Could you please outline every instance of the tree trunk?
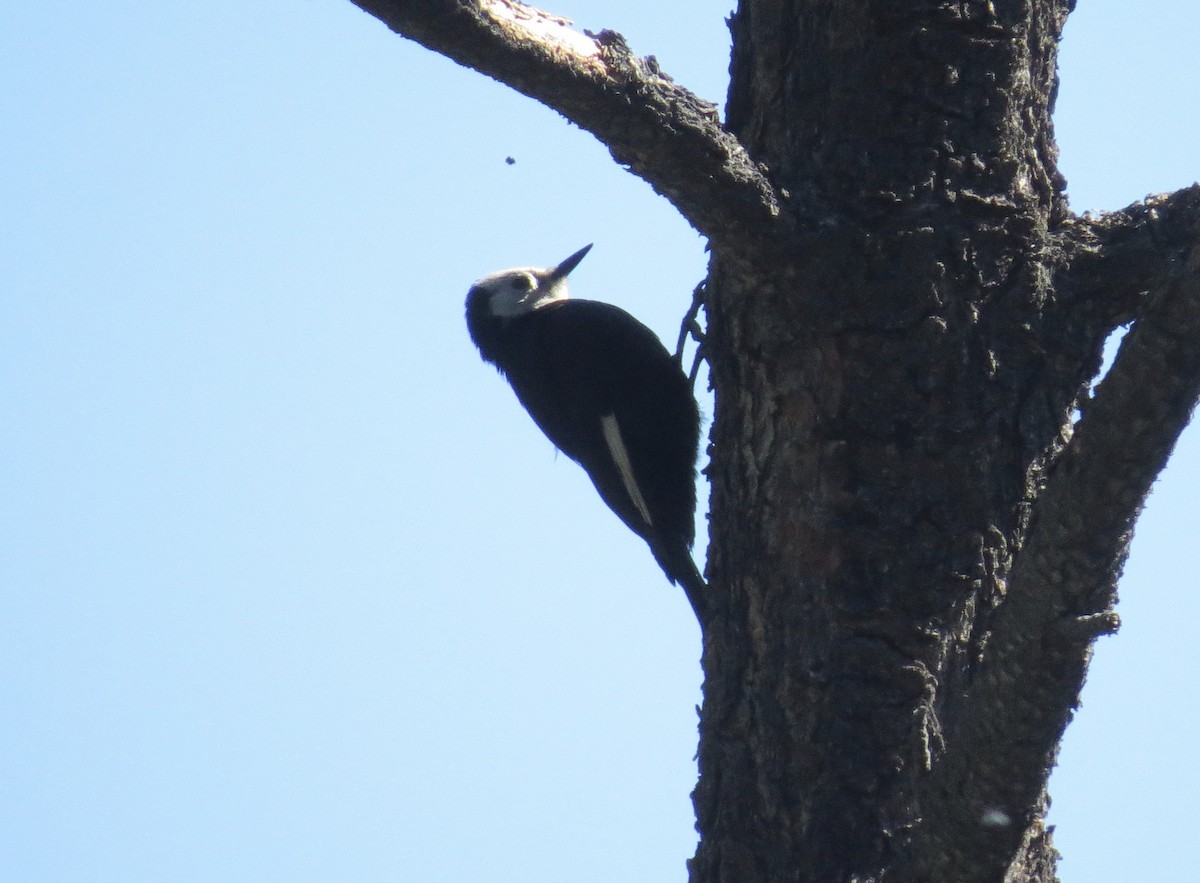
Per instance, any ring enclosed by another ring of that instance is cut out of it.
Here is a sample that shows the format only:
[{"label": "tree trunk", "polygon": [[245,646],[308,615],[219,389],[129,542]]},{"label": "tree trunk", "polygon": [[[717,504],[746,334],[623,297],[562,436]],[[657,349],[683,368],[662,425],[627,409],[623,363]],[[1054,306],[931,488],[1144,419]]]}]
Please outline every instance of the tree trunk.
[{"label": "tree trunk", "polygon": [[[960,698],[971,690],[973,665],[985,654],[989,629],[1045,473],[1069,433],[1072,407],[1100,362],[1103,333],[1061,313],[1053,282],[1064,257],[1055,240],[1067,215],[1050,136],[1055,48],[1066,4],[795,4],[742,3],[735,18],[728,126],[783,190],[807,228],[786,265],[765,267],[715,253],[710,284],[711,355],[717,399],[714,447],[725,454],[713,472],[714,584],[723,599],[705,645],[706,690],[696,807],[703,838],[692,879],[728,881],[869,878],[906,865],[905,843],[931,810],[917,801],[920,783],[948,750],[974,751],[959,742]],[[1043,780],[1035,778],[974,808],[973,837],[942,879],[962,879],[961,861],[1011,854],[1041,808]],[[1088,637],[1061,648],[1065,664],[1087,654]],[[1055,702],[1061,719],[1074,697],[1027,696],[1027,702]]]},{"label": "tree trunk", "polygon": [[[731,22],[733,50],[726,122],[608,32],[584,36],[516,2],[355,0],[397,31],[543,100],[604,141],[616,157],[670,198],[713,246],[705,303],[714,390],[709,616],[704,624],[704,691],[695,807],[701,843],[689,869],[692,883],[867,880],[1053,881],[1056,853],[1043,823],[1048,773],[1082,684],[1093,639],[1117,626],[1111,607],[1134,518],[1200,393],[1200,190],[1195,188],[1103,218],[1077,219],[1066,207],[1050,121],[1056,87],[1056,47],[1071,3],[1065,0],[928,3],[742,0]],[[1134,321],[1110,377],[1088,398],[1110,331]]]}]

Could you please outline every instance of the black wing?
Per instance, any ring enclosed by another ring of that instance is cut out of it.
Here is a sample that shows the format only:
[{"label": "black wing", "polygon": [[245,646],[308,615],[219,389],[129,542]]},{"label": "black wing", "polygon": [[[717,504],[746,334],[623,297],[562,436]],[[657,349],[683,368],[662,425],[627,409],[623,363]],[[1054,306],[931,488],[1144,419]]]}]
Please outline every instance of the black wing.
[{"label": "black wing", "polygon": [[[513,356],[501,365],[523,405],[554,444],[584,467],[604,500],[629,528],[655,546],[657,541],[689,549],[694,538],[695,464],[699,434],[699,414],[687,378],[653,332],[623,310],[608,304],[583,300],[565,300],[513,321]],[[627,454],[641,502],[631,495],[614,454],[611,427],[614,422]],[[606,438],[604,421],[608,420],[610,431]]]}]

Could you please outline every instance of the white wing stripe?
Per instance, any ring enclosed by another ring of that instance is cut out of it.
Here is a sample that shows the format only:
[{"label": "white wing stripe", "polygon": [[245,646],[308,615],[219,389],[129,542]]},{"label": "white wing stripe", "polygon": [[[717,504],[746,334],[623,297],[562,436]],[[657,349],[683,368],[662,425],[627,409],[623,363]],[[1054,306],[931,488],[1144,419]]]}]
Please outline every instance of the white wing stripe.
[{"label": "white wing stripe", "polygon": [[636,482],[626,446],[623,441],[615,415],[610,413],[601,417],[601,427],[606,444],[621,477],[624,486],[633,503],[649,526],[654,526],[649,510]]}]

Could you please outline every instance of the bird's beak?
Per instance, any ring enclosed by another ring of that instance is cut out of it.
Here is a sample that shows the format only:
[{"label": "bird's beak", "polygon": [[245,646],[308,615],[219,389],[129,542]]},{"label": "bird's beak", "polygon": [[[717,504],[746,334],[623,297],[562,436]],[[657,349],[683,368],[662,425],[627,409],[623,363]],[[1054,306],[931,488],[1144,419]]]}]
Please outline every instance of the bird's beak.
[{"label": "bird's beak", "polygon": [[561,262],[550,272],[550,280],[559,280],[565,278],[583,259],[592,247],[592,244],[588,244]]}]

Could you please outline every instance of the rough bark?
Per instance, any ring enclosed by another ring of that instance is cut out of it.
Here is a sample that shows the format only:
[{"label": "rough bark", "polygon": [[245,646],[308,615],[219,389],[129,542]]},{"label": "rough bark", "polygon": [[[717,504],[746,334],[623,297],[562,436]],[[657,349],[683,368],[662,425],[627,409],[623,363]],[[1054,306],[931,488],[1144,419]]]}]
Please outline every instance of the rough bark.
[{"label": "rough bark", "polygon": [[513,0],[354,0],[355,4],[380,19],[394,31],[507,84],[552,108],[605,143],[616,161],[651,184],[657,192],[668,198],[698,231],[712,237],[761,235],[768,229],[781,226],[777,200],[772,187],[735,139],[720,125],[717,109],[671,81],[653,60],[634,57],[619,34],[608,30],[592,35],[571,30],[569,22]]},{"label": "rough bark", "polygon": [[[1095,636],[1116,629],[1113,596],[1136,516],[1200,392],[1200,187],[1101,217],[1071,215],[1056,166],[1052,125],[1057,41],[1071,4],[1066,0],[822,3],[811,0],[742,0],[731,22],[733,50],[726,123],[610,33],[577,35],[563,22],[508,0],[355,0],[398,32],[554,107],[607,144],[615,157],[673,201],[713,246],[705,299],[714,390],[710,575],[713,613],[704,630],[705,690],[695,804],[701,843],[689,867],[692,883],[860,880],[1053,881],[1056,852],[1043,823],[1047,776],[1080,691]],[[1133,323],[1109,377],[1088,397],[1109,332]]]}]

